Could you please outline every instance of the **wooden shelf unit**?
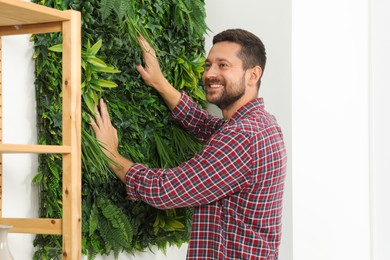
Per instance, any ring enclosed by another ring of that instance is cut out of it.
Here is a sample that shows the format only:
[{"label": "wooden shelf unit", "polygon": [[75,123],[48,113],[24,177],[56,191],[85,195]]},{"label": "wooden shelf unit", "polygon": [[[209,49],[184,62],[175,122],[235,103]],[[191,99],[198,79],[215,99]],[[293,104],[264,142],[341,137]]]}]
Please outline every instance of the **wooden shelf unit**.
[{"label": "wooden shelf unit", "polygon": [[[80,12],[71,10],[62,11],[32,3],[18,0],[0,0],[0,224],[6,224],[14,226],[10,232],[17,233],[51,234],[62,235],[63,241],[63,259],[81,259],[81,144],[81,18]],[[63,139],[63,146],[36,145],[2,144],[2,77],[1,36],[28,34],[49,33],[53,32],[62,32],[63,39],[62,98],[63,113],[62,117],[63,127],[62,131]],[[63,219],[50,219],[2,218],[2,157],[2,153],[60,153],[63,157],[62,189],[63,197]]]}]

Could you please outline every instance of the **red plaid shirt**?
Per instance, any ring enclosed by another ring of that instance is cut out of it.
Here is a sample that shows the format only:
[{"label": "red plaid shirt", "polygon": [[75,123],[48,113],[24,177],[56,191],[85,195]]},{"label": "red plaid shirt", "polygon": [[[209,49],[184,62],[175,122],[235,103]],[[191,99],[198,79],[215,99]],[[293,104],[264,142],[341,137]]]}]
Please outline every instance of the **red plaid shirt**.
[{"label": "red plaid shirt", "polygon": [[215,117],[202,110],[183,92],[181,100],[172,113],[172,118],[203,142],[204,148],[190,160],[173,169],[152,169],[140,164],[134,164],[129,170],[126,176],[127,191],[131,199],[141,199],[153,206],[161,209],[194,206],[194,211],[191,236],[187,255],[187,259],[199,260],[208,259],[212,260],[223,259],[262,259],[273,260],[277,258],[281,235],[282,200],[287,158],[281,131],[274,117],[265,111],[262,98],[258,98],[241,107],[229,121]]}]

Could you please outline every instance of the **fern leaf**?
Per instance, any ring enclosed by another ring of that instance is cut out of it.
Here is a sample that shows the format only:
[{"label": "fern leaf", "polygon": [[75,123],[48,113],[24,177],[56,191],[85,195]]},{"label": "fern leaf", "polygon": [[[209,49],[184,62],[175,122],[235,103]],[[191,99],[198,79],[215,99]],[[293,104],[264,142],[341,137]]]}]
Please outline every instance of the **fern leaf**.
[{"label": "fern leaf", "polygon": [[130,244],[132,240],[133,234],[130,223],[127,216],[115,205],[111,203],[108,199],[101,198],[99,202],[99,206],[103,215],[109,222],[112,229],[116,231],[118,240],[119,239],[118,243],[122,245]]},{"label": "fern leaf", "polygon": [[109,0],[101,0],[101,10],[102,18],[105,19],[108,17],[113,10],[114,8],[115,1]]},{"label": "fern leaf", "polygon": [[96,230],[97,230],[99,225],[98,218],[98,210],[96,204],[94,204],[90,212],[89,219],[89,236],[92,236],[95,231]]}]

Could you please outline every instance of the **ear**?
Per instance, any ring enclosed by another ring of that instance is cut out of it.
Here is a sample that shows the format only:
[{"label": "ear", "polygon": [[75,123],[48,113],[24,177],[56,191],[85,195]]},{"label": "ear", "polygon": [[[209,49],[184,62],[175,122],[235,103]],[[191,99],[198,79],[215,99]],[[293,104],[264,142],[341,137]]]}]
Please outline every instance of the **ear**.
[{"label": "ear", "polygon": [[263,72],[262,68],[260,66],[256,66],[248,70],[249,74],[248,84],[251,85],[258,87],[257,86],[258,79],[259,81],[261,77]]}]

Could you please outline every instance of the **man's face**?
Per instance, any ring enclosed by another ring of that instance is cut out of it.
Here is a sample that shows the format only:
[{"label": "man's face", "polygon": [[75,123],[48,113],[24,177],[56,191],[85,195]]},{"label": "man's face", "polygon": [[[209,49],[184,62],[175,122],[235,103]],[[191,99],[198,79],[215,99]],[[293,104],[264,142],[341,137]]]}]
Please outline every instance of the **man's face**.
[{"label": "man's face", "polygon": [[205,63],[205,71],[203,75],[203,82],[206,93],[206,97],[209,102],[216,105],[221,109],[224,109],[229,107],[242,97],[245,93],[246,86],[245,77],[245,72],[243,68],[242,60],[237,55],[241,48],[239,44],[228,42],[219,42],[212,47]]}]

